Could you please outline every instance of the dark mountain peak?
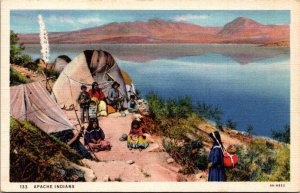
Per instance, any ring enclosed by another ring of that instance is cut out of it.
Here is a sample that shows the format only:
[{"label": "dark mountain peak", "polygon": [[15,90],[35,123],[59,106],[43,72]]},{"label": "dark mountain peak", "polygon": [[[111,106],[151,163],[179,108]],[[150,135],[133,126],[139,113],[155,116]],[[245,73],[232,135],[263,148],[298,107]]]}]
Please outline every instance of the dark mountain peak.
[{"label": "dark mountain peak", "polygon": [[229,24],[242,25],[246,26],[251,25],[261,25],[263,24],[259,23],[252,19],[244,17],[239,17],[237,18],[231,22],[225,25],[224,27]]},{"label": "dark mountain peak", "polygon": [[225,25],[224,25],[223,29],[219,32],[219,35],[232,35],[242,31],[246,29],[248,29],[253,28],[251,29],[258,28],[263,26],[265,26],[260,23],[255,21],[255,20],[249,18],[243,17],[239,17],[230,22]]}]

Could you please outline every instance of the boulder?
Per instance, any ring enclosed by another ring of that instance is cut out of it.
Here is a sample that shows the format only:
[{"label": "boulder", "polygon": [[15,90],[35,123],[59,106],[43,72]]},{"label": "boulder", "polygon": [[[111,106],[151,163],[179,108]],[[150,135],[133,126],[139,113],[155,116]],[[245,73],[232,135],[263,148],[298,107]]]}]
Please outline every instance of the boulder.
[{"label": "boulder", "polygon": [[112,181],[111,180],[109,175],[105,175],[103,179],[104,182]]},{"label": "boulder", "polygon": [[136,162],[132,160],[128,160],[126,163],[130,165],[135,163]]},{"label": "boulder", "polygon": [[152,144],[151,144],[147,150],[149,152],[161,152],[162,150],[162,149],[159,144],[155,143],[154,143]]},{"label": "boulder", "polygon": [[150,134],[145,133],[144,136],[146,137],[146,141],[149,143],[154,143],[155,142],[153,138]]},{"label": "boulder", "polygon": [[170,164],[176,161],[172,158],[168,158],[167,161],[168,164]]}]

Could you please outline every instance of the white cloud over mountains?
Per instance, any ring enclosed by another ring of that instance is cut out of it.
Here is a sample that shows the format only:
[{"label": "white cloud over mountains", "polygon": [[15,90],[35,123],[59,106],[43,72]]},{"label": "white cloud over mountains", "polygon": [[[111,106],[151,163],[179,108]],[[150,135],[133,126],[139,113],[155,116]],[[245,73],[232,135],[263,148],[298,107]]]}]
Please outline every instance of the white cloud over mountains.
[{"label": "white cloud over mountains", "polygon": [[186,14],[184,15],[179,15],[174,18],[176,21],[189,21],[202,20],[206,19],[210,16],[206,15],[200,15],[190,14]]},{"label": "white cloud over mountains", "polygon": [[98,24],[102,22],[103,22],[103,20],[99,18],[95,17],[79,17],[77,18],[65,16],[57,16],[53,15],[48,18],[45,19],[52,23],[72,24]]}]

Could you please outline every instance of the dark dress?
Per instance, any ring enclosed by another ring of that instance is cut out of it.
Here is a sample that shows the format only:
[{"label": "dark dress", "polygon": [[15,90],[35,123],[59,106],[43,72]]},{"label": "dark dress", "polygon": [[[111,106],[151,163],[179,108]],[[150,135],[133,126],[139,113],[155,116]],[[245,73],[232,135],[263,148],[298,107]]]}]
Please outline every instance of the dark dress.
[{"label": "dark dress", "polygon": [[212,167],[209,170],[209,174],[208,181],[226,181],[225,168],[224,166],[223,153],[220,147],[221,146],[219,146],[215,144],[211,149],[209,156],[209,162],[212,163]]},{"label": "dark dress", "polygon": [[102,129],[101,128],[98,128],[94,129],[88,129],[85,133],[84,141],[86,146],[88,143],[92,143],[92,139],[96,140],[96,141],[100,139],[103,140],[105,139],[105,135]]}]

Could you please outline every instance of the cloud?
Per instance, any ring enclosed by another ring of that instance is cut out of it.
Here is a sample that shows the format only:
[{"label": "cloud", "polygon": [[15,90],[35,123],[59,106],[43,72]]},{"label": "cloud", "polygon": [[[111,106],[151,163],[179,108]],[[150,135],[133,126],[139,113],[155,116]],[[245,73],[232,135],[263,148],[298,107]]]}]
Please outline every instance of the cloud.
[{"label": "cloud", "polygon": [[95,17],[86,17],[88,18],[84,17],[86,18],[81,18],[77,19],[78,22],[82,24],[86,24],[97,23],[99,23],[103,21],[99,18]]},{"label": "cloud", "polygon": [[74,24],[73,25],[80,23],[78,24],[97,24],[103,21],[102,19],[95,17],[80,17],[76,18],[65,16],[57,16],[53,15],[48,18],[48,20],[49,22],[54,23],[70,24]]},{"label": "cloud", "polygon": [[74,19],[70,17],[61,16],[57,16],[51,15],[53,16],[50,16],[48,20],[51,22],[56,23],[61,23],[70,24],[74,24],[75,22],[75,20]]},{"label": "cloud", "polygon": [[179,15],[174,18],[176,21],[184,21],[199,20],[203,20],[208,18],[210,16],[206,15],[198,15],[190,14],[187,14],[183,15]]}]

